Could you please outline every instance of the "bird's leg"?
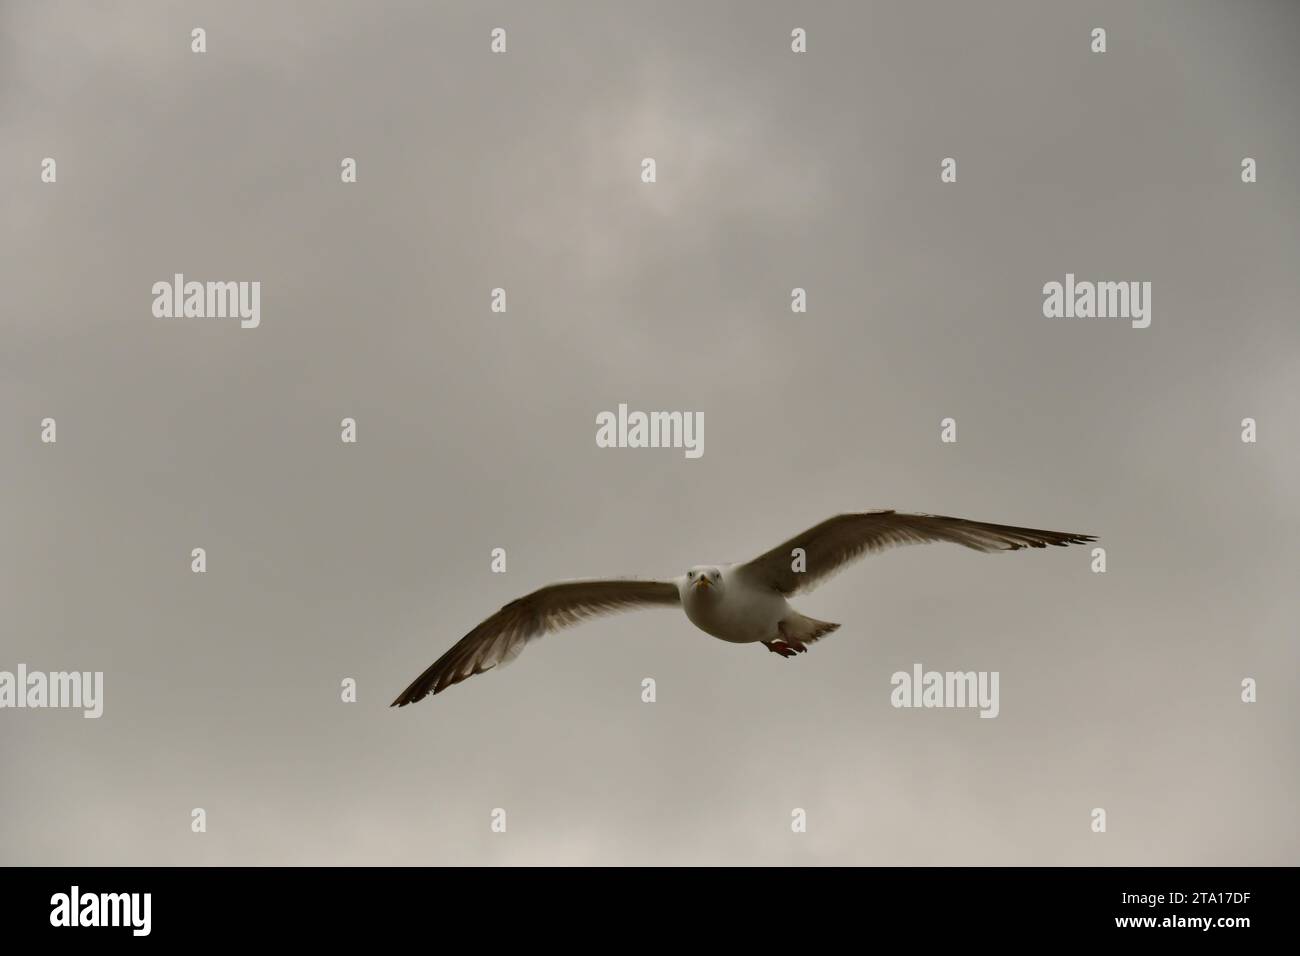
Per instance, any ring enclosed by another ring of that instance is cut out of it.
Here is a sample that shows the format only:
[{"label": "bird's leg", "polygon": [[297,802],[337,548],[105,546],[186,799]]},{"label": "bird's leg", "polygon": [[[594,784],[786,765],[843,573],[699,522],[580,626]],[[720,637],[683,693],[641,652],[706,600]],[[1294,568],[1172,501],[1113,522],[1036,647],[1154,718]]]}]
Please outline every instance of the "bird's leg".
[{"label": "bird's leg", "polygon": [[806,645],[800,642],[780,640],[762,642],[769,651],[780,654],[783,657],[792,657],[799,653],[804,653],[807,649]]},{"label": "bird's leg", "polygon": [[779,622],[777,627],[780,638],[769,642],[764,642],[768,649],[785,657],[791,657],[798,653],[803,653],[807,651],[806,645],[801,641],[791,636],[785,628],[784,622]]}]

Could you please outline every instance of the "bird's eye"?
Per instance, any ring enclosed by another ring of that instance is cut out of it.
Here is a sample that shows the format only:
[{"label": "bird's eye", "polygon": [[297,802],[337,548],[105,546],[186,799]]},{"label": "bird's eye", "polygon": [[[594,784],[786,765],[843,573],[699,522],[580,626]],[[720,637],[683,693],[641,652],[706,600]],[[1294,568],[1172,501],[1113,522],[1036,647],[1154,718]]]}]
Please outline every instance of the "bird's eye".
[{"label": "bird's eye", "polygon": [[688,574],[688,578],[693,579],[694,577],[694,572],[689,570]]}]

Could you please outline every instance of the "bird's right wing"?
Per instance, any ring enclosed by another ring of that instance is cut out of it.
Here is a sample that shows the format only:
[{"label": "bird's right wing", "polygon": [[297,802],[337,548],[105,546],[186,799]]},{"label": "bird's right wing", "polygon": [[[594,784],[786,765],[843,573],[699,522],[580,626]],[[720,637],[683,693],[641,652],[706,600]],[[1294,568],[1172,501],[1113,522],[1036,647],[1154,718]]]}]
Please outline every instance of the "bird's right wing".
[{"label": "bird's right wing", "polygon": [[[808,590],[847,565],[868,553],[899,545],[944,541],[985,552],[1090,542],[1094,536],[1009,526],[927,514],[909,514],[886,510],[832,517],[736,569],[738,574],[752,583],[787,595]],[[805,571],[795,571],[792,553],[797,547],[804,552]]]},{"label": "bird's right wing", "polygon": [[511,602],[476,627],[439,658],[394,701],[392,706],[405,706],[518,656],[528,641],[545,633],[577,623],[592,616],[640,607],[677,606],[680,602],[677,585],[670,582],[626,580],[593,580],[552,584]]}]

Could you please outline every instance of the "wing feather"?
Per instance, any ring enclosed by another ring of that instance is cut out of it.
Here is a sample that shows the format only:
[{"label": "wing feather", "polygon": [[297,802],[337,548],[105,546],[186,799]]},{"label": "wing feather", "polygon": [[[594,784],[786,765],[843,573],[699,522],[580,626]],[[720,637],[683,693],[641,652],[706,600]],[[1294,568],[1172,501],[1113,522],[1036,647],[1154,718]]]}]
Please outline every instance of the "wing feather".
[{"label": "wing feather", "polygon": [[[1095,541],[1095,536],[994,524],[936,515],[900,513],[890,510],[834,516],[749,562],[738,566],[737,572],[749,580],[787,595],[810,590],[849,564],[869,553],[909,544],[946,541],[984,552],[1067,545]],[[795,572],[793,550],[803,549],[807,570]]]},{"label": "wing feather", "polygon": [[392,706],[405,706],[508,661],[519,654],[527,642],[546,633],[579,623],[593,616],[642,607],[675,606],[680,602],[677,586],[670,582],[625,580],[593,580],[552,584],[511,602],[480,624],[454,645],[427,669],[394,701]]}]

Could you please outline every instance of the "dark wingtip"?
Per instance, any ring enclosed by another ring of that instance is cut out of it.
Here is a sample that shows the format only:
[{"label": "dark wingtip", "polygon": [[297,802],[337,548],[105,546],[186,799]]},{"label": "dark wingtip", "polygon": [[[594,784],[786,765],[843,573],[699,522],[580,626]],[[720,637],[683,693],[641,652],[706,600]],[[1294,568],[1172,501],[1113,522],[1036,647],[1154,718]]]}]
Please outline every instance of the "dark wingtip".
[{"label": "dark wingtip", "polygon": [[1073,544],[1084,544],[1096,541],[1096,536],[1090,535],[1066,533],[1059,533],[1056,540],[1013,542],[1008,543],[1002,550],[1009,551],[1021,550],[1027,547],[1042,549],[1049,545],[1063,547]]},{"label": "dark wingtip", "polygon": [[428,692],[417,694],[413,693],[412,689],[408,688],[396,699],[390,705],[390,707],[404,707],[410,704],[417,702],[425,697]]}]

